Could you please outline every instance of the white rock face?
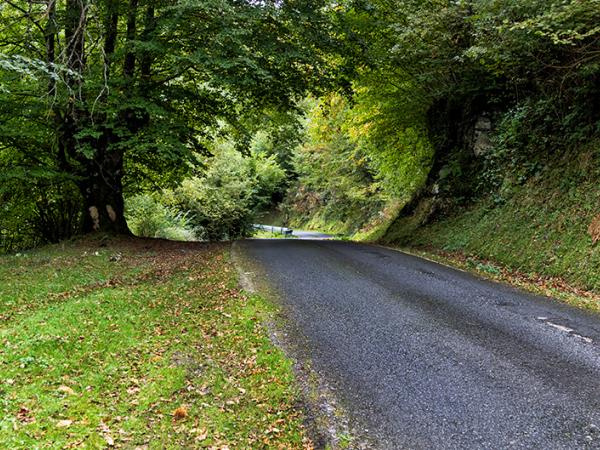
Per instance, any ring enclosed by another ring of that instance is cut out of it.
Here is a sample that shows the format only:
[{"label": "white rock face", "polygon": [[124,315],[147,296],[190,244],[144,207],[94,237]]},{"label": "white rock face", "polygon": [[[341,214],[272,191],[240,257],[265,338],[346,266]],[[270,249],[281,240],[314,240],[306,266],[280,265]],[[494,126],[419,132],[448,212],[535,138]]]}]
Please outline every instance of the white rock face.
[{"label": "white rock face", "polygon": [[492,144],[490,138],[492,127],[491,121],[488,117],[484,116],[480,116],[477,121],[475,125],[474,132],[473,151],[476,156],[479,156],[484,154],[492,148]]}]

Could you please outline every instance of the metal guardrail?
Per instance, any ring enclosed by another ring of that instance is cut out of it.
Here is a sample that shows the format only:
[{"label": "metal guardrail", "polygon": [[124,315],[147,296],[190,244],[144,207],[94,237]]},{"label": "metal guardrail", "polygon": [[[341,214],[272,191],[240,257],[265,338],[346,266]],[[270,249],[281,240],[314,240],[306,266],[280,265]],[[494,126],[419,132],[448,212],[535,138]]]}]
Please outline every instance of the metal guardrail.
[{"label": "metal guardrail", "polygon": [[269,225],[257,224],[253,224],[253,228],[259,230],[267,231],[273,233],[278,233],[284,235],[285,237],[290,236],[293,234],[293,229],[292,229],[285,227],[280,227]]}]

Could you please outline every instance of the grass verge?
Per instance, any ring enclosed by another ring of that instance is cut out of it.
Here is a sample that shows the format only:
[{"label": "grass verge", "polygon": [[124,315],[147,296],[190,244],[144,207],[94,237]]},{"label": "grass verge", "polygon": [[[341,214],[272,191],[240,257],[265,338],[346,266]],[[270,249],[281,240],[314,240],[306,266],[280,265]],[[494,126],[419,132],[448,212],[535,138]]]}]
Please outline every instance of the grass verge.
[{"label": "grass verge", "polygon": [[0,382],[0,448],[8,448],[287,448],[312,447],[305,433],[290,361],[272,344],[262,323],[274,311],[263,298],[238,291],[235,272],[229,263],[229,246],[136,239],[102,241],[88,240],[0,258]]},{"label": "grass verge", "polygon": [[434,207],[432,198],[424,198],[411,216],[399,218],[392,224],[382,241],[393,245],[440,254],[451,255],[460,260],[486,261],[532,280],[564,287],[568,291],[587,291],[600,296],[600,244],[594,224],[600,224],[600,155],[597,142],[590,151],[553,161],[544,171],[521,185],[511,186],[497,202],[490,198],[479,199],[467,208],[456,210],[432,222],[427,222],[426,217]]},{"label": "grass verge", "polygon": [[507,283],[529,292],[540,295],[555,298],[580,308],[600,312],[600,294],[582,289],[567,282],[562,278],[526,273],[501,265],[496,262],[472,256],[459,252],[449,252],[434,248],[392,247],[407,253],[421,257],[477,274],[482,277],[496,281]]},{"label": "grass verge", "polygon": [[253,238],[260,239],[297,239],[297,236],[290,235],[286,235],[282,233],[274,231],[262,230],[255,230],[252,235]]}]

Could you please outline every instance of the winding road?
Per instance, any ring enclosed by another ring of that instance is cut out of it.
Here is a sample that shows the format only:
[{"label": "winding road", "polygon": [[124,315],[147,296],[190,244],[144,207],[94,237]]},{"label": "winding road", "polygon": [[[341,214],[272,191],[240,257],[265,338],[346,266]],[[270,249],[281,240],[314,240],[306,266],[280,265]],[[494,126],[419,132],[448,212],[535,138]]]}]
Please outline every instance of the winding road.
[{"label": "winding road", "polygon": [[378,247],[338,241],[292,240],[248,240],[236,244],[246,257],[255,263],[272,288],[278,292],[284,313],[295,330],[291,338],[301,342],[305,357],[334,387],[340,402],[348,412],[352,426],[369,438],[373,448],[471,448],[475,449],[524,448],[600,448],[600,317],[561,304],[553,300],[523,293],[511,287],[483,280],[467,273],[399,252]]}]

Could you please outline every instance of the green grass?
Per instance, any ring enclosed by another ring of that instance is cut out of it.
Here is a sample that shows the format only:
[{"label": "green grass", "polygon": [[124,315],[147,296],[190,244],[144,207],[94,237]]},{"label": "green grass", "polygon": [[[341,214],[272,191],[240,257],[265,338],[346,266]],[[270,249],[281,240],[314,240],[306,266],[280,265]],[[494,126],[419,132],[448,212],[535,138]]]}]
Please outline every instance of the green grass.
[{"label": "green grass", "polygon": [[290,361],[272,345],[262,324],[274,310],[261,298],[238,291],[235,273],[229,261],[229,246],[132,239],[103,242],[90,240],[48,247],[20,255],[0,257],[0,400],[0,448],[104,448],[113,444],[127,448],[188,448],[228,446],[232,448],[296,448],[309,445],[304,429]]},{"label": "green grass", "polygon": [[[569,158],[556,162],[539,177],[531,179],[525,185],[515,187],[503,203],[497,204],[488,199],[479,201],[467,209],[455,211],[452,215],[426,225],[420,223],[430,205],[423,201],[412,216],[397,220],[390,228],[383,241],[420,249],[429,249],[492,261],[509,269],[518,271],[533,279],[550,277],[559,278],[576,287],[600,293],[600,244],[594,244],[588,230],[590,224],[600,213],[600,158],[597,147],[590,152],[580,154],[579,159]],[[498,270],[493,266],[480,268],[493,271]]]}]

